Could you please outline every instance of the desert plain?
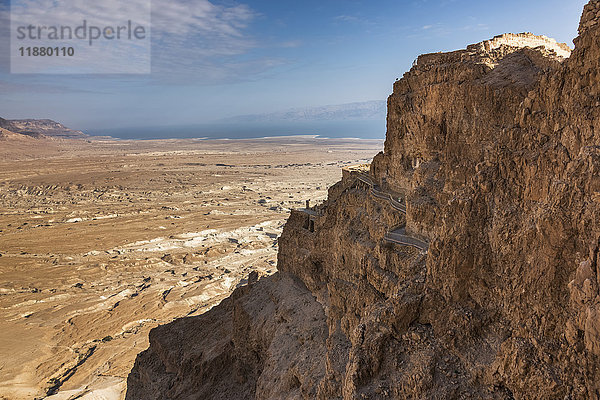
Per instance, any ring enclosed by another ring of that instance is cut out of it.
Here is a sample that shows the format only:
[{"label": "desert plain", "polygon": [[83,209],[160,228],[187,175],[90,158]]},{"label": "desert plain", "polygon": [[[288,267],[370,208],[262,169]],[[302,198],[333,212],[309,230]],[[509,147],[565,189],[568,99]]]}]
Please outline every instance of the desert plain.
[{"label": "desert plain", "polygon": [[0,399],[119,399],[124,396],[127,376],[138,353],[147,348],[149,329],[177,318],[202,314],[225,298],[255,270],[260,277],[276,272],[277,240],[291,208],[303,208],[307,199],[313,204],[326,198],[328,187],[340,179],[342,166],[368,161],[384,146],[380,140],[334,139],[291,137],[244,140],[176,140],[124,141],[109,139],[80,140],[10,139],[0,140]]}]

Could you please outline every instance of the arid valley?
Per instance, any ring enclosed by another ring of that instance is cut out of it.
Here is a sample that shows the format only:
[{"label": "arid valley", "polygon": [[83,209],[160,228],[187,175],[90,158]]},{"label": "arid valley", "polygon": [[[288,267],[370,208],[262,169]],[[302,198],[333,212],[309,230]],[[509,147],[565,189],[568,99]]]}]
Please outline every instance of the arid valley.
[{"label": "arid valley", "polygon": [[[148,0],[117,2],[14,0],[10,1],[10,68],[0,77],[0,241],[0,400],[600,400],[600,0],[504,2],[431,1],[383,2],[154,1],[147,13]],[[58,57],[39,35],[55,26],[74,31],[73,56]],[[117,39],[124,20],[135,23],[148,37]],[[75,33],[89,26],[89,42]]]},{"label": "arid valley", "polygon": [[173,140],[151,141],[84,140],[15,138],[5,133],[0,145],[0,399],[122,399],[128,375],[137,354],[148,347],[148,330],[179,317],[202,314],[228,296],[236,286],[243,285],[253,270],[260,276],[274,274],[276,267],[277,241],[290,209],[304,207],[306,199],[316,203],[327,197],[327,188],[341,178],[340,167],[370,160],[382,147],[382,140],[316,139],[305,137],[231,141]]}]

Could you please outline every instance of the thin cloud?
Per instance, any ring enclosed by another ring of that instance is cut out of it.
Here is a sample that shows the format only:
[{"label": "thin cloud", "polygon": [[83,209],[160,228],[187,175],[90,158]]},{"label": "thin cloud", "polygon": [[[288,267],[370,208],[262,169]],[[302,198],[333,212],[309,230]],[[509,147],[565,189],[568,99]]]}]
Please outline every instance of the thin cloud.
[{"label": "thin cloud", "polygon": [[259,15],[248,6],[243,4],[229,7],[214,4],[207,0],[202,0],[190,2],[163,0],[153,0],[153,28],[158,36],[167,35],[173,35],[184,36],[200,34],[207,34],[216,36],[241,38],[245,36],[244,29],[248,27],[248,24]]},{"label": "thin cloud", "polygon": [[13,97],[13,93],[24,93],[37,94],[41,93],[50,94],[78,93],[100,93],[96,91],[90,91],[79,88],[75,88],[70,86],[56,85],[45,84],[39,83],[19,82],[0,80],[0,97]]},{"label": "thin cloud", "polygon": [[466,25],[461,28],[464,31],[489,31],[490,29],[489,25],[480,23],[478,24],[470,25]]},{"label": "thin cloud", "polygon": [[[275,62],[271,59],[252,59],[249,54],[261,45],[251,34],[252,23],[261,15],[245,4],[227,5],[216,4],[208,0],[152,0],[151,25],[149,15],[137,11],[149,8],[150,0],[107,0],[91,3],[87,0],[68,0],[69,7],[56,8],[56,4],[66,4],[52,0],[13,0],[11,15],[15,23],[26,24],[47,20],[49,15],[61,25],[79,26],[84,19],[92,20],[96,26],[112,26],[129,20],[151,27],[152,46],[151,71],[159,80],[180,81],[184,83],[210,83],[244,76],[244,67],[232,67],[246,64],[247,71],[257,72],[261,68],[268,68],[282,61]],[[80,72],[85,73],[85,64],[97,66],[101,63],[102,71],[108,73],[125,64],[133,71],[148,69],[148,53],[139,48],[132,48],[130,43],[114,43],[94,44],[93,48],[86,48],[87,56],[81,60],[82,68]],[[298,47],[301,43],[297,41],[283,42],[280,47]],[[44,60],[48,72],[53,72],[52,67]],[[108,56],[101,55],[108,50]],[[233,77],[226,74],[238,74]]]},{"label": "thin cloud", "polygon": [[303,45],[303,41],[299,40],[293,40],[289,41],[283,42],[278,45],[278,47],[285,48],[297,48],[302,46]]},{"label": "thin cloud", "polygon": [[348,22],[360,22],[361,20],[361,19],[355,16],[349,15],[339,15],[335,17],[334,18],[335,21]]},{"label": "thin cloud", "polygon": [[[12,72],[76,73],[132,73],[149,72],[150,62],[150,36],[151,32],[150,17],[150,0],[131,0],[127,2],[112,0],[91,3],[86,0],[71,0],[58,2],[53,0],[13,0],[11,4],[12,46]],[[127,40],[127,36],[122,40],[97,40],[92,44],[91,26],[98,30],[98,39],[102,28],[109,27],[114,31],[115,27],[127,25],[129,21],[135,26],[144,27],[144,40]],[[74,48],[74,57],[16,57],[16,49],[23,46],[42,47],[57,47],[62,46]],[[27,37],[19,37],[18,27],[38,27],[38,31],[29,31]],[[75,32],[79,29],[86,34],[84,40],[71,37],[71,32]],[[57,37],[51,37],[51,29],[46,27],[54,27]],[[70,27],[65,34],[61,27]]]}]

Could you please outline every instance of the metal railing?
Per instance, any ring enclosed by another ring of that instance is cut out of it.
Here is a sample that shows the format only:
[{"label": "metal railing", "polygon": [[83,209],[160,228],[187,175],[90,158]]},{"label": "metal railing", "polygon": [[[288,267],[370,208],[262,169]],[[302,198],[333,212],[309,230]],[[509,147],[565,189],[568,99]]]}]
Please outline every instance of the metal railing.
[{"label": "metal railing", "polygon": [[[370,187],[370,193],[377,198],[388,201],[392,208],[406,215],[406,205],[396,199],[390,194],[380,190],[379,186],[374,183],[370,176],[363,172],[356,172],[356,178]],[[422,240],[407,235],[404,227],[391,230],[384,235],[384,239],[385,241],[401,245],[414,247],[426,253],[428,250],[428,243]],[[311,219],[320,215],[312,209],[304,208],[297,211],[299,211],[308,214]]]},{"label": "metal railing", "polygon": [[[384,240],[392,243],[414,247],[422,251],[427,252],[428,248],[428,243],[419,239],[406,235],[405,228],[401,228],[390,231],[384,235]],[[391,206],[398,211],[402,212],[404,215],[407,212],[406,205],[395,199],[392,195],[381,190],[366,173],[360,172],[357,175],[357,179],[371,187],[370,193],[377,198],[388,201]]]},{"label": "metal railing", "polygon": [[428,248],[428,243],[419,239],[406,235],[404,228],[400,230],[391,231],[385,234],[384,238],[386,241],[402,245],[414,247],[422,251],[427,252]]},{"label": "metal railing", "polygon": [[379,186],[374,183],[369,176],[361,172],[356,178],[371,187],[371,194],[375,197],[388,201],[392,207],[401,212],[406,214],[406,205],[397,199],[395,199],[392,195],[381,190]]}]

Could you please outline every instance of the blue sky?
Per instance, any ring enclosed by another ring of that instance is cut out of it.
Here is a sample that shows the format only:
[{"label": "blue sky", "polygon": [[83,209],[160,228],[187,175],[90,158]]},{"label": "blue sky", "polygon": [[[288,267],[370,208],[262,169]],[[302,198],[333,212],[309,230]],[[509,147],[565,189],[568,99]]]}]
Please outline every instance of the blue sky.
[{"label": "blue sky", "polygon": [[[461,0],[370,0],[282,0],[216,1],[154,0],[152,6],[152,73],[148,75],[77,75],[9,74],[6,57],[8,50],[4,47],[0,75],[0,116],[7,118],[50,118],[79,129],[90,129],[135,126],[196,124],[240,114],[265,113],[292,108],[384,99],[390,94],[393,81],[410,68],[412,61],[421,53],[455,50],[505,32],[531,32],[549,36],[572,46],[584,0],[506,0],[502,2]],[[50,0],[13,0],[27,2],[29,7],[43,6]],[[0,33],[5,39],[10,35],[4,22]],[[8,6],[7,0],[1,0],[5,11]]]}]

